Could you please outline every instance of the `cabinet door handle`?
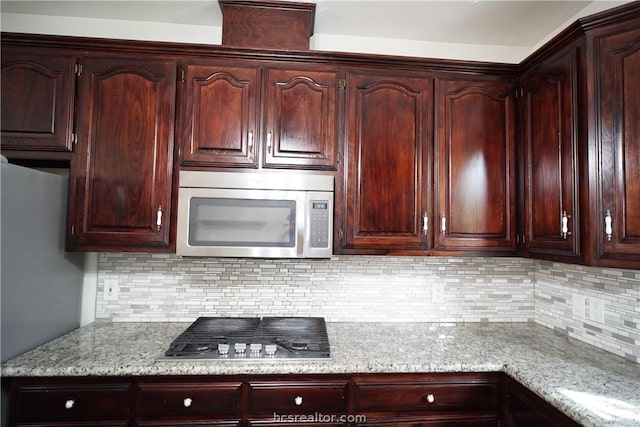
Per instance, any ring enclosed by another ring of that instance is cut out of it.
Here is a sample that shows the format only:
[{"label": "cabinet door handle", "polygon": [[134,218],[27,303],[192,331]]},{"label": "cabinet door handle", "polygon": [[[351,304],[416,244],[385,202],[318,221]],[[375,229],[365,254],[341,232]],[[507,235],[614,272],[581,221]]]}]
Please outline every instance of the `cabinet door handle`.
[{"label": "cabinet door handle", "polygon": [[612,217],[609,209],[606,211],[605,220],[605,233],[608,241],[611,241],[613,232],[612,225]]},{"label": "cabinet door handle", "polygon": [[254,142],[254,137],[253,130],[250,130],[248,136],[248,149],[249,153],[251,153],[253,152]]},{"label": "cabinet door handle", "polygon": [[441,232],[443,235],[446,234],[447,227],[446,222],[446,217],[447,216],[443,215],[441,217]]},{"label": "cabinet door handle", "polygon": [[428,394],[426,397],[426,401],[429,403],[434,403],[435,401],[435,396],[432,394]]},{"label": "cabinet door handle", "polygon": [[563,211],[563,213],[561,217],[561,232],[562,238],[566,240],[568,235],[571,235],[571,232],[569,231],[568,222],[569,218],[571,218],[571,215],[568,215],[566,211]]},{"label": "cabinet door handle", "polygon": [[162,227],[162,218],[163,212],[162,207],[160,204],[157,211],[156,220],[156,227],[157,231],[160,231]]},{"label": "cabinet door handle", "polygon": [[192,400],[191,398],[186,398],[183,400],[183,404],[185,408],[187,408],[191,406],[193,401]]},{"label": "cabinet door handle", "polygon": [[428,232],[428,214],[425,212],[423,215],[423,232],[426,236]]},{"label": "cabinet door handle", "polygon": [[68,410],[73,408],[75,404],[75,401],[73,399],[69,399],[65,401],[65,408],[68,409]]},{"label": "cabinet door handle", "polygon": [[296,406],[301,406],[303,402],[303,398],[301,396],[297,396],[296,398],[295,396],[294,402]]},{"label": "cabinet door handle", "polygon": [[267,150],[268,154],[271,154],[272,142],[272,133],[273,132],[269,131],[267,133]]}]

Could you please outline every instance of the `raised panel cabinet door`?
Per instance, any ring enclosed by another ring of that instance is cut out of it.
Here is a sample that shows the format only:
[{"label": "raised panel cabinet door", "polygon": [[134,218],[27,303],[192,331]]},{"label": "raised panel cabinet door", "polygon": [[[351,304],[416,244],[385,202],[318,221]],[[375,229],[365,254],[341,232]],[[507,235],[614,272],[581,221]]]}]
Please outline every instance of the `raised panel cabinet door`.
[{"label": "raised panel cabinet door", "polygon": [[78,105],[78,153],[72,164],[70,179],[69,237],[70,249],[101,250],[119,250],[123,251],[165,249],[170,245],[170,217],[172,196],[173,126],[175,108],[176,66],[172,61],[117,58],[88,58],[83,65],[84,70],[79,82]]},{"label": "raised panel cabinet door", "polygon": [[378,250],[428,249],[427,231],[430,181],[427,161],[430,150],[430,123],[428,118],[431,113],[432,80],[427,78],[416,78],[352,73],[347,76],[347,92],[346,131],[348,147],[347,152],[346,191],[346,228],[343,247]]},{"label": "raised panel cabinet door", "polygon": [[597,219],[596,230],[597,256],[601,263],[614,266],[616,261],[626,261],[625,267],[640,268],[640,20],[630,21],[628,30],[595,38],[594,43],[595,60],[596,137],[597,151],[600,157],[597,169],[598,199],[597,209],[594,215]]},{"label": "raised panel cabinet door", "polygon": [[256,116],[258,77],[260,71],[256,68],[245,68],[210,65],[189,64],[185,67],[182,85],[182,105],[179,110],[180,134],[180,163],[185,166],[236,167],[257,168],[259,133]]},{"label": "raised panel cabinet door", "polygon": [[514,103],[515,89],[511,82],[464,81],[441,80],[436,83],[435,150],[434,166],[435,170],[434,245],[435,250],[459,250],[480,251],[484,250],[515,251],[515,196],[516,182],[514,149],[515,145]]},{"label": "raised panel cabinet door", "polygon": [[307,169],[335,169],[337,134],[337,103],[338,77],[336,72],[329,71],[325,72],[300,71],[269,69],[266,73],[264,112],[265,118],[265,128],[263,136],[264,146],[264,167],[293,167]]},{"label": "raised panel cabinet door", "polygon": [[522,80],[523,94],[522,102],[524,173],[524,246],[529,254],[563,255],[576,256],[580,254],[579,205],[578,191],[577,72],[577,49],[571,49],[540,65]]},{"label": "raised panel cabinet door", "polygon": [[75,57],[60,51],[55,52],[21,47],[3,47],[1,73],[2,88],[1,95],[1,141],[3,150],[13,150],[63,152],[71,152],[73,148],[72,138],[75,74]]}]

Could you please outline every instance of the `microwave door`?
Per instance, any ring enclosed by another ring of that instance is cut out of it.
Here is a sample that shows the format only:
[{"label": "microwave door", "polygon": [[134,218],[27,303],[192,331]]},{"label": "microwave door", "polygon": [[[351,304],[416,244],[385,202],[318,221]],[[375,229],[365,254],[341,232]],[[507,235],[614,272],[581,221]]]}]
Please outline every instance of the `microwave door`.
[{"label": "microwave door", "polygon": [[300,202],[289,192],[262,190],[245,190],[190,188],[182,190],[179,203],[179,219],[178,254],[190,256],[253,257],[300,257],[300,239],[298,225],[300,221]]}]

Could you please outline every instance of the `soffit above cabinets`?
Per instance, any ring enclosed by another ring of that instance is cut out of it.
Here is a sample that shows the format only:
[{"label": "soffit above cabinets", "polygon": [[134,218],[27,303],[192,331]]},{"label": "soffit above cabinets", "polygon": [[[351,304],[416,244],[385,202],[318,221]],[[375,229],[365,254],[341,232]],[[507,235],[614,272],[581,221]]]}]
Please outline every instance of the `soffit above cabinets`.
[{"label": "soffit above cabinets", "polygon": [[[528,54],[562,27],[579,17],[623,4],[629,1],[597,0],[532,0],[451,0],[447,1],[423,0],[296,0],[316,4],[314,35],[320,37],[330,37],[334,42],[332,48],[346,38],[404,40],[406,45],[418,43],[439,44],[446,46],[457,44],[519,49]],[[180,1],[158,0],[127,1],[123,0],[94,1],[89,0],[59,1],[3,0],[0,4],[2,14],[14,14],[83,18],[94,18],[218,28],[222,28],[222,14],[217,0]],[[404,54],[401,43],[396,46],[399,54]],[[212,40],[211,44],[219,44],[221,40]],[[320,44],[321,51],[327,44]]]}]

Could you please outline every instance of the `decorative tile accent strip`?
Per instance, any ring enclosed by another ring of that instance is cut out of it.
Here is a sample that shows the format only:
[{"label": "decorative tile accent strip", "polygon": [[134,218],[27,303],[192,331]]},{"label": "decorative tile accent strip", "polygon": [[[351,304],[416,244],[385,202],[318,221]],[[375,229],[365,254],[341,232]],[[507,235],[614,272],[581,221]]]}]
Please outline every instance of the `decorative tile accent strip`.
[{"label": "decorative tile accent strip", "polygon": [[[640,362],[640,271],[632,270],[598,268],[542,261],[536,263],[535,304],[536,322],[563,332],[568,335],[636,362]],[[604,322],[585,317],[584,297],[589,298],[586,309],[596,311],[598,302],[604,303]]]},{"label": "decorative tile accent strip", "polygon": [[[455,258],[356,256],[335,257],[330,260],[200,259],[183,259],[174,255],[102,253],[99,258],[98,289],[96,319],[119,321],[191,321],[200,316],[323,316],[329,321],[516,322],[535,321],[533,290],[535,265],[532,260],[516,258]],[[118,288],[118,300],[108,301],[104,299],[104,287],[115,284]]]}]

